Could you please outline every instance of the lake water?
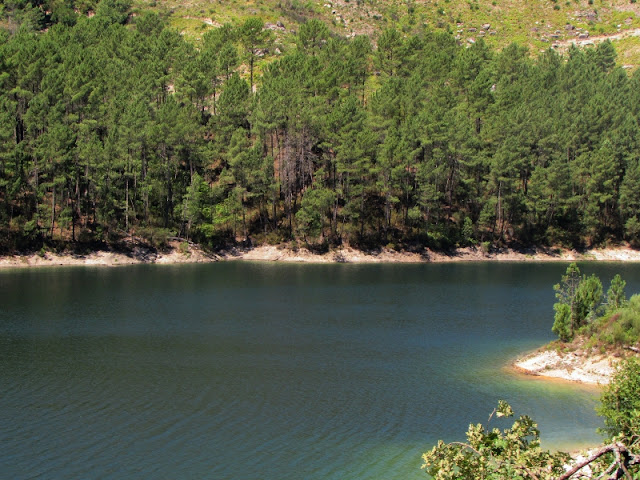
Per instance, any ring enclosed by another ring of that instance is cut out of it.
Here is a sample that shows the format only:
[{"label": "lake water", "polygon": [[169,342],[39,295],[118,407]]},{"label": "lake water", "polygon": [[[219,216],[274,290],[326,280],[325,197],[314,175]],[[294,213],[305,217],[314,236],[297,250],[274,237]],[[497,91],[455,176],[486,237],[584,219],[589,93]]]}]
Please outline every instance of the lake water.
[{"label": "lake water", "polygon": [[[553,289],[567,265],[559,264],[294,265],[231,262],[205,265],[60,268],[0,271],[0,478],[23,479],[423,479],[420,456],[439,439],[462,440],[469,422],[485,422],[499,398],[538,421],[547,448],[600,442],[595,430],[602,423],[593,411],[599,394],[592,388],[520,376],[503,367],[514,357],[551,339]],[[627,292],[640,291],[640,265],[587,264],[582,271],[600,274],[607,289],[610,278],[619,271],[628,282]]]}]

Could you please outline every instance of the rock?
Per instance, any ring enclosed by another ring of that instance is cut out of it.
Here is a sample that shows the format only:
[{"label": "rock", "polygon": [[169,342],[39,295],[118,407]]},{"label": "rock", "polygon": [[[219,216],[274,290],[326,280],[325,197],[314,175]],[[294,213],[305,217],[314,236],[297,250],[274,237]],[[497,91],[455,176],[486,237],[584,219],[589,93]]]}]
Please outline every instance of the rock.
[{"label": "rock", "polygon": [[474,27],[472,27],[468,29],[468,32],[473,33],[474,33],[478,30]]},{"label": "rock", "polygon": [[490,29],[491,25],[488,23],[481,25],[482,30],[488,31]]},{"label": "rock", "polygon": [[578,35],[578,39],[582,40],[587,39],[589,38],[589,34],[587,33],[582,33]]},{"label": "rock", "polygon": [[278,28],[285,29],[285,26],[282,21],[278,21],[277,20],[276,25]]},{"label": "rock", "polygon": [[549,41],[546,37],[542,37],[541,36],[540,41],[545,42],[545,43]]},{"label": "rock", "polygon": [[493,30],[489,32],[489,35],[495,35],[498,33],[494,30]]},{"label": "rock", "polygon": [[575,30],[575,26],[574,26],[570,24],[569,24],[565,26],[565,30],[570,31],[571,31]]},{"label": "rock", "polygon": [[555,40],[559,39],[559,35],[555,34],[553,34],[549,36],[550,38]]},{"label": "rock", "polygon": [[471,38],[467,39],[467,41],[469,44],[473,44],[475,43],[475,39]]}]

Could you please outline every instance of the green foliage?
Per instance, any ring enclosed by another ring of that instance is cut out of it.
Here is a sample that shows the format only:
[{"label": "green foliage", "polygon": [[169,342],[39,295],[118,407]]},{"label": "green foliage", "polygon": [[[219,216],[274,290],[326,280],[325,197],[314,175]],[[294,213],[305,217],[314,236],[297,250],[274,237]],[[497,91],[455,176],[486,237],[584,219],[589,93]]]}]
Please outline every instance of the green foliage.
[{"label": "green foliage", "polygon": [[623,307],[626,303],[626,298],[625,291],[626,281],[623,280],[619,274],[616,274],[611,281],[610,287],[607,291],[606,298],[607,307],[609,311],[614,311],[619,309]]},{"label": "green foliage", "polygon": [[625,238],[633,245],[637,247],[640,243],[640,221],[634,216],[629,218],[625,224]]},{"label": "green foliage", "polygon": [[[611,383],[605,390],[601,398],[601,407],[597,410],[605,417],[606,429],[612,442],[592,450],[586,459],[573,460],[568,453],[543,451],[540,447],[540,433],[532,419],[522,415],[511,427],[501,431],[497,428],[486,429],[480,424],[469,426],[466,442],[438,443],[430,452],[423,454],[423,468],[435,480],[485,479],[489,480],[508,479],[568,480],[575,478],[624,478],[637,478],[640,473],[640,434],[640,362],[636,358],[621,365]],[[511,417],[514,413],[509,405],[500,400],[498,407],[490,417]]]},{"label": "green foliage", "polygon": [[463,244],[466,245],[473,245],[475,242],[474,237],[474,233],[472,221],[469,217],[465,217],[462,227],[461,235]]},{"label": "green foliage", "polygon": [[594,274],[588,277],[581,275],[578,265],[572,262],[568,267],[560,283],[555,285],[556,297],[559,301],[554,305],[555,315],[552,331],[558,335],[563,342],[572,340],[577,330],[594,320],[602,302],[602,283]]},{"label": "green foliage", "polygon": [[[196,47],[166,25],[162,15],[142,13],[130,18],[127,1],[102,0],[92,18],[61,19],[45,33],[35,34],[25,27],[2,35],[0,45],[0,227],[26,243],[58,238],[114,240],[139,229],[167,229],[170,233],[209,242],[238,233],[284,238],[320,236],[372,246],[391,244],[439,247],[479,244],[487,251],[494,245],[560,242],[572,246],[624,238],[635,243],[639,234],[640,199],[638,76],[631,78],[614,66],[615,51],[610,43],[590,50],[571,49],[566,58],[550,51],[533,60],[525,47],[514,45],[497,52],[480,40],[470,48],[459,47],[451,35],[423,28],[417,33],[402,22],[383,31],[374,50],[368,37],[341,38],[315,17],[300,23],[296,48],[281,43],[278,58],[271,57],[274,36],[261,18],[252,17],[207,30]],[[593,320],[603,291],[596,279],[579,277],[575,287],[565,286],[560,300],[571,307],[557,310],[559,335],[568,338]]]},{"label": "green foliage", "polygon": [[304,193],[300,210],[296,214],[296,221],[300,232],[305,240],[309,237],[316,237],[324,231],[327,215],[330,209],[335,204],[335,195],[331,190],[324,188],[314,188]]},{"label": "green foliage", "polygon": [[257,17],[251,17],[244,22],[239,31],[240,39],[248,58],[250,70],[250,89],[253,89],[254,64],[259,50],[268,47],[272,41],[272,36],[269,30],[264,30],[264,21]]},{"label": "green foliage", "polygon": [[594,333],[602,343],[620,346],[634,345],[640,341],[640,295],[633,295],[628,302],[625,301],[622,307],[616,310],[612,310],[605,316],[597,322],[593,329]]},{"label": "green foliage", "polygon": [[96,16],[99,18],[104,19],[111,23],[116,23],[125,24],[129,16],[129,12],[131,5],[127,0],[100,0],[96,9]]},{"label": "green foliage", "polygon": [[[441,441],[429,452],[423,455],[423,469],[435,480],[536,478],[541,479],[553,479],[565,472],[563,466],[569,458],[568,454],[561,452],[551,453],[540,448],[540,435],[536,424],[529,416],[521,416],[511,427],[503,430],[497,428],[487,429],[480,424],[470,425],[466,435],[468,441],[445,444]],[[494,414],[498,417],[512,417],[513,412],[510,406],[501,400]]]},{"label": "green foliage", "polygon": [[602,296],[603,290],[601,282],[599,278],[593,274],[588,277],[583,277],[577,290],[573,303],[574,310],[572,320],[575,329],[582,327],[588,322],[593,321],[602,302]]},{"label": "green foliage", "polygon": [[601,404],[597,412],[604,417],[606,427],[605,430],[610,438],[621,439],[631,444],[640,442],[640,360],[634,358],[621,363],[610,383],[605,388],[601,397]]},{"label": "green foliage", "polygon": [[[614,346],[618,347],[632,345],[640,341],[640,295],[635,295],[627,302],[624,290],[626,283],[618,274],[614,276],[606,295],[606,302],[602,305],[602,286],[600,280],[593,275],[589,277],[581,275],[577,265],[571,263],[562,279],[562,283],[555,286],[556,295],[559,300],[554,306],[555,313],[552,331],[557,334],[561,341],[569,342],[578,334],[590,337],[588,341],[587,348]],[[597,314],[603,314],[598,319]]]},{"label": "green foliage", "polygon": [[314,55],[327,43],[330,33],[328,28],[325,23],[317,19],[311,19],[301,25],[298,34],[296,42],[299,49],[305,52]]},{"label": "green foliage", "polygon": [[571,308],[569,304],[557,302],[554,306],[555,314],[554,319],[554,323],[552,327],[552,332],[559,336],[561,341],[566,342],[570,341],[573,337],[571,317]]}]

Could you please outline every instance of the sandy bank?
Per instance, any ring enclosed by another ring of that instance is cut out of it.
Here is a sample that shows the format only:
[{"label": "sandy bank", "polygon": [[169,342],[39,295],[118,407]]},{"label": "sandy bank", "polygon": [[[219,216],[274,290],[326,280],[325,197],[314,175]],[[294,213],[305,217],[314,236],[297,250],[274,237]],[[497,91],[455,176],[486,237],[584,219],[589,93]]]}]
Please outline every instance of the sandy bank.
[{"label": "sandy bank", "polygon": [[85,254],[48,252],[41,254],[0,256],[0,268],[9,268],[76,265],[90,265],[113,266],[145,263],[166,264],[214,262],[224,260],[267,261],[310,263],[425,263],[499,261],[513,262],[582,261],[605,261],[640,262],[640,251],[625,247],[591,250],[584,252],[569,250],[535,248],[524,250],[503,249],[487,253],[478,248],[462,248],[447,253],[428,250],[418,253],[399,251],[383,248],[377,251],[365,252],[348,247],[344,247],[324,253],[315,253],[305,248],[293,249],[283,245],[275,246],[267,245],[243,249],[232,249],[216,254],[206,252],[194,244],[189,244],[188,249],[178,242],[173,242],[167,252],[160,252],[137,245],[126,251],[98,251]]},{"label": "sandy bank", "polygon": [[619,362],[628,358],[640,355],[637,348],[619,348],[600,353],[584,346],[584,338],[578,338],[573,344],[565,345],[562,350],[553,348],[555,342],[516,360],[512,366],[515,370],[525,374],[560,380],[584,383],[594,385],[605,385],[609,383]]},{"label": "sandy bank", "polygon": [[42,254],[20,255],[13,255],[0,257],[0,268],[44,267],[57,266],[73,266],[77,265],[94,266],[111,266],[141,264],[164,264],[199,263],[217,261],[219,257],[205,252],[196,245],[191,245],[186,249],[181,249],[178,243],[173,243],[166,252],[160,252],[144,247],[136,246],[126,251],[98,251],[82,254],[67,252],[60,253],[46,252]]},{"label": "sandy bank", "polygon": [[330,263],[426,263],[495,261],[520,262],[534,262],[557,261],[565,262],[578,261],[625,261],[640,262],[640,251],[625,247],[602,249],[595,249],[582,252],[571,250],[533,248],[524,250],[503,249],[486,253],[479,248],[460,248],[450,252],[440,252],[427,249],[420,253],[397,251],[384,248],[376,251],[366,252],[347,247],[342,248],[322,254],[316,254],[304,248],[294,250],[280,246],[270,246],[266,245],[241,251],[226,252],[221,258],[243,260]]},{"label": "sandy bank", "polygon": [[607,385],[615,370],[616,364],[620,361],[619,357],[609,354],[588,354],[584,351],[579,350],[565,353],[554,350],[539,350],[515,361],[514,369],[525,374],[595,385]]}]

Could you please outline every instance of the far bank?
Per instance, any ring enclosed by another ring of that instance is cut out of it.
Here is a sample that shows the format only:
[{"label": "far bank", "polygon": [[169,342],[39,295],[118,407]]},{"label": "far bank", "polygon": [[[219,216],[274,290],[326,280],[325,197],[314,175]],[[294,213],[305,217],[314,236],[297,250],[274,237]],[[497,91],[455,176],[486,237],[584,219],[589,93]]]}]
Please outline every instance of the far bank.
[{"label": "far bank", "polygon": [[138,264],[159,264],[204,263],[220,261],[254,261],[277,262],[318,263],[434,263],[457,262],[578,262],[600,261],[609,262],[640,262],[640,251],[627,246],[606,248],[599,248],[580,251],[557,248],[544,248],[536,247],[524,249],[505,248],[488,251],[474,247],[459,248],[449,251],[440,251],[425,249],[419,252],[402,251],[385,248],[368,251],[360,250],[350,247],[341,247],[321,253],[315,252],[308,248],[293,248],[288,244],[230,248],[215,252],[210,252],[193,243],[181,241],[171,241],[165,250],[160,250],[144,245],[126,245],[119,248],[109,248],[79,252],[67,250],[58,252],[44,249],[36,253],[22,253],[0,256],[0,268],[14,268],[83,265],[98,266],[112,266]]}]

